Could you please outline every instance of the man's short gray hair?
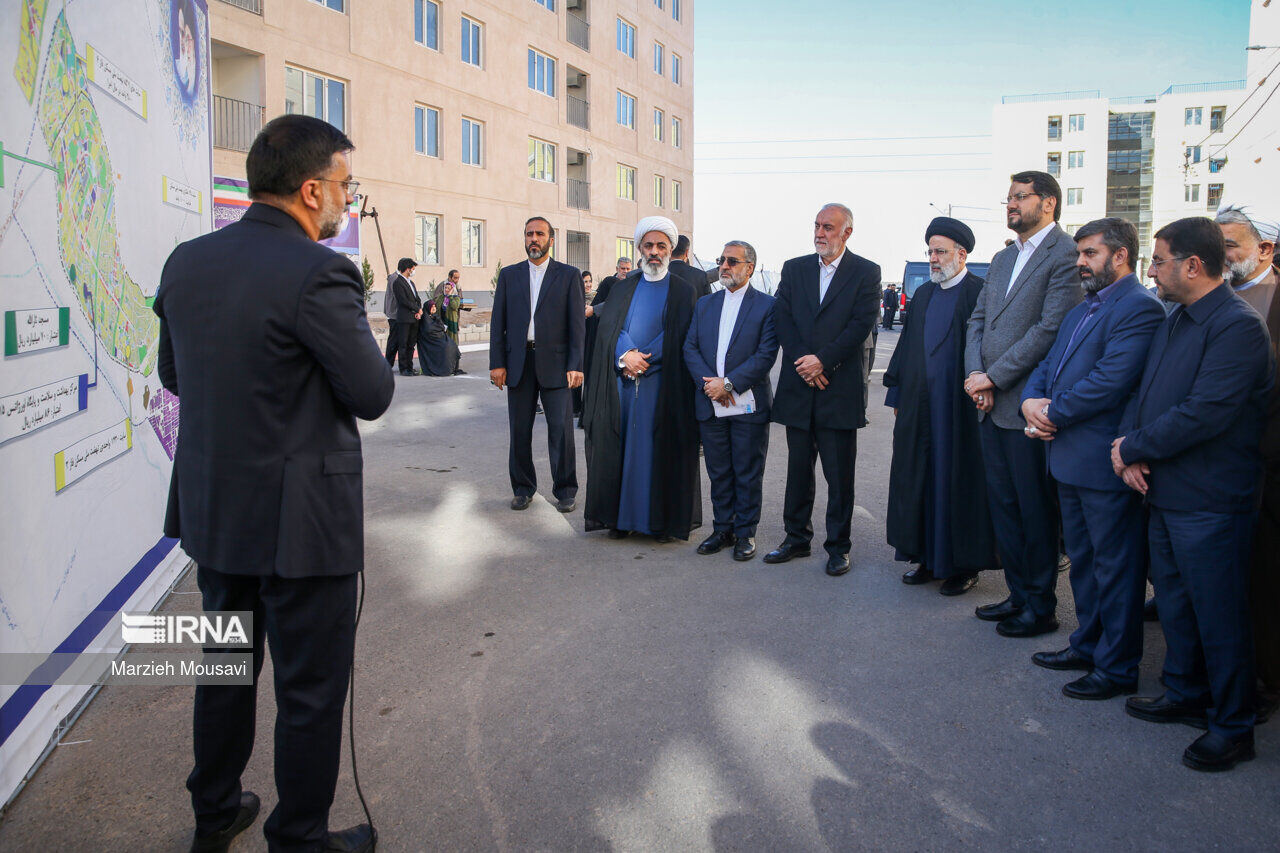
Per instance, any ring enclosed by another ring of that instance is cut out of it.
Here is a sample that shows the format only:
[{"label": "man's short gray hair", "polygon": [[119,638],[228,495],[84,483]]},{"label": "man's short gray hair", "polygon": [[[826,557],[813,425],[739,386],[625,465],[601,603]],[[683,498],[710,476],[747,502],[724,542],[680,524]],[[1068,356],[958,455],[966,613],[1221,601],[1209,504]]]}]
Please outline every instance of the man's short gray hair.
[{"label": "man's short gray hair", "polygon": [[1256,242],[1262,242],[1263,238],[1253,221],[1243,210],[1236,206],[1229,206],[1220,210],[1215,217],[1215,223],[1219,225],[1226,224],[1234,224],[1246,226]]},{"label": "man's short gray hair", "polygon": [[732,246],[742,249],[745,261],[752,264],[756,264],[757,258],[755,249],[748,243],[744,241],[733,240],[726,243],[725,248]]},{"label": "man's short gray hair", "polygon": [[620,256],[617,261],[615,266],[623,264],[623,263],[630,264],[632,263],[632,258],[627,256]]},{"label": "man's short gray hair", "polygon": [[836,209],[842,212],[846,220],[846,224],[851,230],[853,226],[853,215],[850,209],[845,205],[841,203],[827,203],[822,206],[820,210]]}]

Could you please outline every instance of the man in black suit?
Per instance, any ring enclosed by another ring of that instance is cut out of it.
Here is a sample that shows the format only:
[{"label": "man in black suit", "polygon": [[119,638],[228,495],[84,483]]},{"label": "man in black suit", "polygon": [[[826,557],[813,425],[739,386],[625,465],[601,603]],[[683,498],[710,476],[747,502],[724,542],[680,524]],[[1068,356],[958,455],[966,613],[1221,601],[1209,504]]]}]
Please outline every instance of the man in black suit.
[{"label": "man in black suit", "polygon": [[865,425],[866,407],[863,346],[876,321],[881,293],[880,267],[844,248],[852,230],[852,213],[845,205],[832,203],[821,208],[815,219],[814,243],[818,253],[787,260],[782,269],[775,307],[776,334],[783,353],[783,364],[771,419],[787,427],[788,467],[784,506],[785,542],[764,557],[766,563],[779,563],[810,554],[812,506],[815,492],[814,462],[820,455],[828,488],[825,549],[829,555],[825,571],[834,577],[848,572],[856,454],[856,430]]},{"label": "man in black suit", "polygon": [[707,272],[697,268],[688,263],[691,243],[686,234],[678,237],[677,242],[672,252],[672,258],[669,267],[671,273],[674,277],[688,282],[694,289],[699,299],[711,292],[710,279]]},{"label": "man in black suit", "polygon": [[585,330],[585,296],[580,270],[549,258],[555,230],[544,217],[533,217],[526,221],[524,235],[528,263],[504,267],[498,277],[491,320],[490,379],[500,390],[507,386],[510,433],[509,471],[514,496],[510,504],[513,510],[527,509],[537,488],[532,455],[532,437],[535,412],[539,397],[545,413],[556,510],[566,514],[574,510],[578,486],[570,390],[582,386]]},{"label": "man in black suit", "polygon": [[387,319],[388,325],[388,332],[385,351],[385,357],[389,364],[394,366],[399,348],[399,340],[396,317],[397,305],[395,297],[394,283],[400,272],[388,274],[384,294],[384,315]]},{"label": "man in black suit", "polygon": [[882,306],[883,308],[883,329],[892,331],[899,306],[899,293],[897,289],[894,285],[890,284],[883,292]]},{"label": "man in black suit", "polygon": [[414,346],[418,336],[418,325],[422,316],[422,300],[411,279],[417,264],[412,258],[402,258],[398,264],[398,272],[392,284],[396,305],[396,328],[398,339],[400,374],[410,376],[418,373],[413,367],[412,359]]},{"label": "man in black suit", "polygon": [[153,308],[161,321],[157,369],[165,387],[181,399],[180,428],[164,528],[197,563],[204,611],[253,611],[254,685],[196,687],[194,710],[194,767],[187,781],[196,818],[195,851],[223,850],[257,817],[258,797],[241,789],[240,778],[254,746],[256,680],[263,662],[264,636],[271,640],[277,710],[274,760],[279,802],[263,828],[270,850],[371,850],[377,838],[368,824],[333,834],[326,829],[339,768],[342,714],[354,651],[357,576],[363,564],[362,451],[355,418],[376,419],[389,407],[394,378],[368,327],[360,273],[348,259],[315,242],[336,235],[357,188],[350,171],[351,140],[328,123],[297,114],[268,122],[252,145],[246,163],[251,205],[240,222],[177,246],[166,263]]}]

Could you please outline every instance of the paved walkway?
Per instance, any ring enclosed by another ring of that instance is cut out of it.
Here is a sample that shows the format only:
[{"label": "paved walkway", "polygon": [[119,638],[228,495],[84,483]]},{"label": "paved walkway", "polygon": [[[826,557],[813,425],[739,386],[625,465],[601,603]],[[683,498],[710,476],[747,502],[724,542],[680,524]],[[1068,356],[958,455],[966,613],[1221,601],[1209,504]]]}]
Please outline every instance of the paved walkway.
[{"label": "paved walkway", "polygon": [[[883,535],[891,419],[876,383],[871,427],[860,434],[853,572],[839,580],[826,577],[821,556],[776,567],[694,555],[692,544],[658,545],[643,536],[616,542],[582,532],[582,512],[562,517],[543,499],[521,514],[507,509],[505,401],[488,383],[483,353],[464,354],[465,377],[401,379],[391,413],[365,431],[368,595],[357,648],[356,738],[362,782],[387,850],[933,850],[966,847],[1012,849],[1275,849],[1280,833],[1280,725],[1258,729],[1258,760],[1216,777],[1184,769],[1178,757],[1198,733],[1188,727],[1151,725],[1124,716],[1120,700],[1085,704],[1059,695],[1067,676],[1031,666],[1032,651],[1063,646],[1073,622],[1065,576],[1060,581],[1062,632],[1043,640],[1005,640],[971,615],[974,605],[1004,597],[1003,580],[990,572],[966,597],[941,598],[935,587],[904,587]],[[190,688],[104,689],[0,823],[0,850],[184,850],[191,826],[183,780],[190,766]],[[762,551],[780,542],[786,437],[775,429],[766,477]],[[271,726],[265,723],[244,781],[272,807]],[[331,823],[339,828],[363,820],[345,761]],[[1142,689],[1154,692],[1163,645],[1158,626],[1148,625]],[[233,849],[262,851],[261,819]],[[168,606],[192,610],[199,598],[180,594]],[[540,478],[547,477],[545,446],[534,443]],[[882,334],[880,368],[898,335]],[[259,719],[270,720],[273,702],[265,690]]]}]

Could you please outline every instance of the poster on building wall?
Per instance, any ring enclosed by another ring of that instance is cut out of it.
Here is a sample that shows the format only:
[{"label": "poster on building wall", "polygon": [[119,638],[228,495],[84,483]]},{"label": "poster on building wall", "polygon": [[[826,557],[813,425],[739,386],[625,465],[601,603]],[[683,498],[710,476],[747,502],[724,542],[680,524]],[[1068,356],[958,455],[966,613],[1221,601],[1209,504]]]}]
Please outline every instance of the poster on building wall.
[{"label": "poster on building wall", "polygon": [[[0,4],[0,218],[0,314],[4,348],[0,363],[0,604],[0,654],[8,656],[88,652],[112,652],[120,646],[119,611],[150,609],[187,562],[176,542],[161,535],[178,427],[178,400],[163,388],[157,374],[158,320],[151,309],[164,261],[175,245],[209,231],[212,223],[208,9],[206,0],[121,0],[69,3],[58,0],[10,0]],[[47,746],[56,727],[87,696],[88,685],[44,687],[34,683],[0,685],[0,803],[9,798]]]},{"label": "poster on building wall", "polygon": [[[213,179],[213,224],[215,229],[220,229],[240,219],[251,203],[248,194],[248,184],[245,180],[216,176]],[[320,242],[338,252],[354,257],[360,254],[359,210],[357,204],[351,204],[341,232],[333,238]]]}]

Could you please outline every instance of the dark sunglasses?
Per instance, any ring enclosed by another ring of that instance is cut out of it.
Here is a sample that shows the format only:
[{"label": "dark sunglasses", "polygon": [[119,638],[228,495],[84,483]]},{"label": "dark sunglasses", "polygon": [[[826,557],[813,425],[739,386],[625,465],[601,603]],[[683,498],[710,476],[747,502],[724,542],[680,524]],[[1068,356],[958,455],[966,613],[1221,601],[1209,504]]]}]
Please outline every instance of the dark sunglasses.
[{"label": "dark sunglasses", "polygon": [[731,268],[739,264],[750,263],[743,259],[722,256],[722,257],[717,258],[715,262],[717,266],[723,266],[726,262]]}]

